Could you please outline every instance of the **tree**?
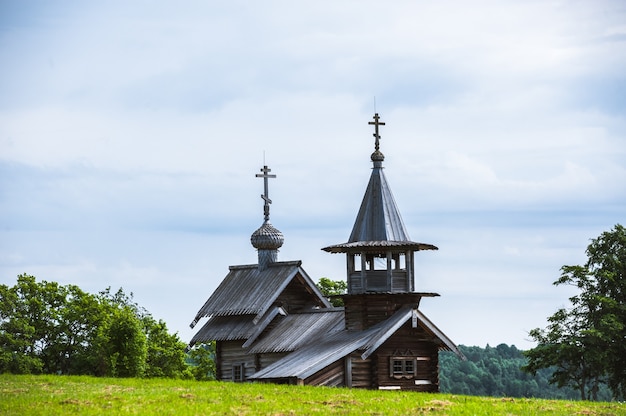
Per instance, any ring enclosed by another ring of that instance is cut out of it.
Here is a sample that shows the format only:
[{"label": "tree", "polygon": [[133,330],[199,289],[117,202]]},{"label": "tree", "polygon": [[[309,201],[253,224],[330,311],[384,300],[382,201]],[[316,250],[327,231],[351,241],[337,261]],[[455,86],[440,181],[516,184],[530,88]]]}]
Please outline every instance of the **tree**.
[{"label": "tree", "polygon": [[155,320],[151,314],[133,300],[133,293],[127,294],[121,289],[114,293],[109,288],[99,293],[100,300],[109,310],[110,321],[103,325],[97,342],[100,360],[98,366],[100,375],[106,375],[126,377],[152,377],[185,378],[192,377],[185,362],[185,344],[181,342],[177,334],[169,334],[165,321]]},{"label": "tree", "polygon": [[144,331],[147,335],[147,346],[146,367],[144,376],[149,377],[188,378],[192,376],[185,361],[186,356],[185,351],[186,346],[179,338],[177,334],[168,334],[166,323],[160,320],[158,322],[150,316],[143,318]]},{"label": "tree", "polygon": [[129,296],[121,289],[114,293],[107,289],[96,295],[90,294],[73,285],[62,286],[54,282],[38,281],[31,275],[19,275],[15,286],[0,285],[0,372],[24,373],[75,374],[133,377],[192,377],[185,362],[185,347],[176,334],[169,334],[164,322],[155,320],[149,312],[134,302],[132,292]]},{"label": "tree", "polygon": [[213,341],[210,343],[204,343],[194,346],[188,353],[188,359],[191,367],[191,371],[195,379],[200,381],[215,380],[216,371],[215,360],[215,342]]},{"label": "tree", "polygon": [[65,321],[65,307],[66,299],[71,288],[63,287],[54,282],[37,282],[33,276],[24,274],[18,276],[17,284],[10,288],[4,285],[0,286],[0,344],[2,348],[2,355],[3,371],[36,373],[43,372],[49,373],[58,371],[60,363],[61,350],[67,343],[67,337],[61,328],[61,323]]},{"label": "tree", "polygon": [[37,311],[30,311],[36,305],[29,304],[26,300],[34,281],[30,276],[20,275],[16,286],[10,287],[0,284],[0,372],[25,373],[40,373],[44,367],[41,359],[35,352],[34,348],[37,330],[31,318],[41,312],[41,308],[36,307]]},{"label": "tree", "polygon": [[59,294],[59,300],[56,319],[51,331],[55,336],[51,338],[47,349],[42,355],[46,366],[45,373],[76,374],[91,374],[93,359],[90,349],[91,344],[97,333],[98,328],[106,316],[96,296],[85,292],[75,285],[60,286],[58,285],[52,286],[43,281],[44,286],[56,287]]},{"label": "tree", "polygon": [[553,283],[557,285],[568,284],[580,290],[578,294],[569,299],[572,307],[560,309],[548,319],[549,324],[546,329],[533,329],[529,334],[538,343],[537,347],[526,352],[529,362],[524,369],[532,374],[539,369],[555,366],[556,370],[551,381],[560,385],[569,385],[579,389],[582,399],[595,399],[600,385],[606,381],[615,398],[626,397],[626,230],[618,223],[611,231],[603,232],[597,239],[592,239],[586,251],[588,261],[582,266],[563,266],[561,277]]},{"label": "tree", "polygon": [[140,321],[129,306],[114,309],[112,314],[102,325],[95,341],[96,349],[100,358],[100,375],[116,377],[140,377],[144,375],[147,353],[147,340]]},{"label": "tree", "polygon": [[[532,375],[522,371],[521,367],[529,363],[523,352],[515,347],[501,344],[494,348],[487,345],[484,349],[479,347],[459,345],[459,350],[467,357],[467,361],[459,360],[454,353],[442,350],[439,354],[439,369],[440,390],[446,393],[489,396],[526,397],[557,399],[575,399],[580,396],[577,391],[569,387],[560,388],[549,382],[555,370],[551,367],[537,370],[536,374]],[[607,386],[603,384],[599,386],[598,396],[599,400],[611,400],[611,395]]]},{"label": "tree", "polygon": [[328,297],[332,305],[336,307],[343,306],[343,300],[337,296],[345,294],[347,290],[347,284],[344,280],[334,281],[325,277],[322,277],[317,284],[318,287],[324,296]]},{"label": "tree", "polygon": [[596,391],[602,379],[601,357],[589,353],[593,345],[590,337],[585,336],[584,323],[579,315],[565,309],[559,309],[555,314],[548,318],[549,324],[546,330],[534,329],[530,331],[530,335],[539,345],[525,353],[529,363],[522,368],[532,374],[536,374],[537,370],[544,368],[555,368],[549,381],[561,388],[569,386],[579,391],[581,400],[589,399],[588,391]]}]

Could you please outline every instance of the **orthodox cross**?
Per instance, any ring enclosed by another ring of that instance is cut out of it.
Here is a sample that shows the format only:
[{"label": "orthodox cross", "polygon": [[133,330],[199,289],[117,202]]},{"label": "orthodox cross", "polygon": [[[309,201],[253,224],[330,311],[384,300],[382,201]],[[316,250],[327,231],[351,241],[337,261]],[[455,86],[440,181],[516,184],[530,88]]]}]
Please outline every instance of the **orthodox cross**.
[{"label": "orthodox cross", "polygon": [[379,132],[379,126],[381,125],[385,125],[385,123],[384,122],[380,122],[379,119],[380,118],[378,113],[375,113],[374,117],[373,115],[374,121],[372,122],[368,122],[369,125],[374,125],[375,127],[375,132],[373,135],[375,138],[375,150],[378,151],[379,149],[379,141],[380,137]]},{"label": "orthodox cross", "polygon": [[255,177],[262,177],[264,180],[264,194],[261,195],[261,197],[264,201],[264,217],[265,221],[269,221],[269,206],[272,202],[269,197],[268,184],[268,178],[276,178],[276,174],[268,174],[272,171],[265,165],[261,170],[262,174],[256,174]]}]

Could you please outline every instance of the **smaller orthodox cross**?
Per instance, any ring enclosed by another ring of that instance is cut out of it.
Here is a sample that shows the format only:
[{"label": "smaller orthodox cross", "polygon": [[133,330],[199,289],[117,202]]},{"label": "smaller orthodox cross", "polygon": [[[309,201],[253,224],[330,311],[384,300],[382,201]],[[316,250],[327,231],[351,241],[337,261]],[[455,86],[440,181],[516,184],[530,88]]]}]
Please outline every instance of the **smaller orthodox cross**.
[{"label": "smaller orthodox cross", "polygon": [[379,119],[380,118],[378,113],[375,113],[374,117],[373,115],[374,121],[372,122],[368,122],[369,125],[374,125],[375,127],[375,132],[373,135],[375,138],[375,150],[378,151],[379,149],[379,141],[380,137],[379,132],[379,126],[381,125],[385,125],[385,123],[384,122],[380,122]]},{"label": "smaller orthodox cross", "polygon": [[270,178],[276,178],[276,174],[268,174],[272,171],[265,165],[261,170],[262,174],[256,174],[255,177],[262,177],[264,180],[264,194],[261,195],[261,197],[264,201],[264,217],[265,221],[269,221],[269,210],[270,212],[269,206],[272,202],[270,198],[269,199],[268,180]]}]

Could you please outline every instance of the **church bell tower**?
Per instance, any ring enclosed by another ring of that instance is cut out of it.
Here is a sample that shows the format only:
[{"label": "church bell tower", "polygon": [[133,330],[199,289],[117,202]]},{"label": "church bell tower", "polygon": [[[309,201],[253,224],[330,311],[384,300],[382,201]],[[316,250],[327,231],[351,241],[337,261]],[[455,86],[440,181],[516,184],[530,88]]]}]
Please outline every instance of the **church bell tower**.
[{"label": "church bell tower", "polygon": [[404,304],[418,304],[422,296],[438,296],[432,293],[415,293],[415,268],[414,253],[423,250],[437,250],[437,246],[412,241],[409,237],[383,170],[384,155],[380,150],[380,140],[379,127],[384,125],[377,112],[369,124],[374,126],[375,147],[371,157],[373,165],[371,176],[348,242],[323,248],[323,250],[332,253],[345,253],[346,257],[348,294],[344,296],[346,311],[346,324],[349,329],[365,329],[388,317]]}]

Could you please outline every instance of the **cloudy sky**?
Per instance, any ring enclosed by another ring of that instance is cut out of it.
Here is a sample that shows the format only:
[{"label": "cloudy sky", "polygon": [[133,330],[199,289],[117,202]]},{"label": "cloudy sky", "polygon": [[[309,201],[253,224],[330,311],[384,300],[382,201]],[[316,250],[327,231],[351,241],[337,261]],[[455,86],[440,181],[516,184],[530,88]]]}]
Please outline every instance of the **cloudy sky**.
[{"label": "cloudy sky", "polygon": [[278,177],[270,181],[271,221],[286,236],[279,260],[300,260],[312,278],[345,279],[344,257],[321,252],[320,248],[347,241],[370,174],[373,145],[371,118],[376,110],[387,125],[380,128],[386,174],[412,240],[438,245],[440,251],[417,253],[417,291],[436,291],[443,296],[422,301],[422,309],[456,344],[479,345],[506,343],[529,349],[528,330],[546,325],[546,318],[567,302],[571,289],[551,286],[563,264],[583,264],[588,240],[626,220],[626,5],[621,1],[267,1],[263,2],[165,1],[0,1],[0,284],[13,285],[21,272],[91,291],[121,287],[187,342],[193,333],[187,326],[232,265],[257,262],[248,237],[263,221],[262,180],[254,177],[265,162]]}]

